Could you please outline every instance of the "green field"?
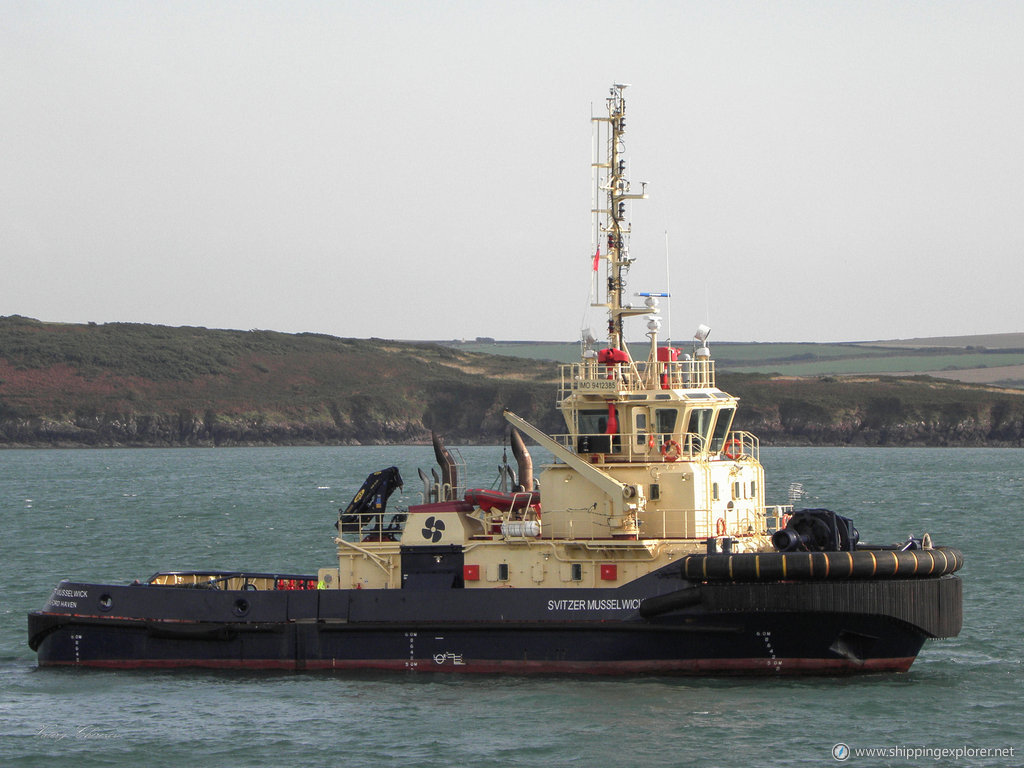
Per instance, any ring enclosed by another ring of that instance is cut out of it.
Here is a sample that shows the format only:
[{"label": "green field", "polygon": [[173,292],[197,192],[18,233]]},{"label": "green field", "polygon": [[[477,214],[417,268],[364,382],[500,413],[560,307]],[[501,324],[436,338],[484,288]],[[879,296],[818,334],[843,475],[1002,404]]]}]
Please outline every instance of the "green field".
[{"label": "green field", "polygon": [[[719,366],[730,366],[749,363],[756,364],[768,362],[797,362],[823,359],[868,358],[907,355],[907,351],[848,344],[784,343],[747,343],[723,342],[711,345],[713,356]],[[475,342],[441,342],[464,351],[536,359],[542,359],[568,363],[579,360],[580,348],[579,342],[547,342],[509,341]],[[650,347],[645,343],[634,342],[629,344],[631,353],[635,359],[646,359]],[[692,344],[688,342],[677,342],[672,345],[684,352],[693,352]]]},{"label": "green field", "polygon": [[826,359],[847,358],[853,356],[871,357],[890,354],[889,350],[876,350],[872,348],[845,344],[781,343],[723,343],[712,345],[713,356],[717,359],[731,363],[748,362],[762,362],[768,360],[789,360]]},{"label": "green field", "polygon": [[870,342],[867,343],[872,346],[899,348],[950,347],[982,347],[989,350],[1000,349],[1006,350],[1024,348],[1024,333],[1003,333],[995,334],[948,337],[937,337]]},{"label": "green field", "polygon": [[943,354],[925,355],[899,355],[863,358],[845,358],[784,364],[768,364],[737,366],[719,366],[726,370],[751,373],[777,373],[796,376],[919,373],[946,371],[972,370],[1002,366],[1015,366],[1024,365],[1024,353],[988,353]]},{"label": "green field", "polygon": [[[720,343],[712,345],[712,355],[720,372],[775,373],[788,376],[930,374],[955,379],[962,375],[965,380],[1024,388],[1024,348],[1012,348],[1007,345],[1024,338],[1021,334],[1002,334],[997,336],[981,336],[870,343]],[[476,341],[448,344],[464,351],[568,363],[578,360],[580,345],[573,342]],[[645,344],[634,343],[629,346],[635,359],[646,359],[648,350]],[[689,351],[689,344],[676,344],[685,351]]]}]

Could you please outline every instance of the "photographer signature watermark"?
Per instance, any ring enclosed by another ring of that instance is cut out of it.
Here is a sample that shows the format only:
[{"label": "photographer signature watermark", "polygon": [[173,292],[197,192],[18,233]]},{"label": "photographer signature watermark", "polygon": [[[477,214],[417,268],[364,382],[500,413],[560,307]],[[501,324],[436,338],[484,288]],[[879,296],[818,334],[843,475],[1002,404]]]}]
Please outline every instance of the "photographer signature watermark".
[{"label": "photographer signature watermark", "polygon": [[853,747],[840,741],[831,748],[831,755],[836,762],[844,762],[861,758],[900,758],[908,760],[951,760],[955,761],[980,758],[1011,758],[1016,757],[1015,747],[976,747],[967,745],[952,747],[902,746],[872,747]]},{"label": "photographer signature watermark", "polygon": [[111,740],[120,738],[116,731],[92,725],[73,726],[59,725],[43,725],[34,733],[37,738],[55,741],[70,740]]}]

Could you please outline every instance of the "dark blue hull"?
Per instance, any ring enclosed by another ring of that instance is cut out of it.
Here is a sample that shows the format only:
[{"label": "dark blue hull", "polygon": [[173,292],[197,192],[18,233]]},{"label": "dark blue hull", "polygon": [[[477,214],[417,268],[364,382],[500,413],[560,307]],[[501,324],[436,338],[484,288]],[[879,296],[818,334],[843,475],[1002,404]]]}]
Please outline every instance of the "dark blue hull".
[{"label": "dark blue hull", "polygon": [[617,589],[516,589],[231,591],[145,585],[121,586],[62,583],[45,610],[29,614],[29,640],[43,666],[63,665],[118,668],[395,669],[459,672],[631,674],[710,673],[785,674],[903,671],[909,668],[927,638],[959,632],[960,579],[949,576],[935,579],[816,583],[720,584],[667,583],[654,595],[649,578]]}]

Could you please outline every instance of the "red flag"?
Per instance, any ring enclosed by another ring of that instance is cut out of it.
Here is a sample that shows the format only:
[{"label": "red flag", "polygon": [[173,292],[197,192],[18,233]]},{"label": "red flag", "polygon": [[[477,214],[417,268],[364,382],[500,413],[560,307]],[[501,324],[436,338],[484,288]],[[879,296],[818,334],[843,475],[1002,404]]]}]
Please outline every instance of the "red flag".
[{"label": "red flag", "polygon": [[593,271],[597,272],[599,267],[600,253],[600,247],[598,246],[597,250],[594,256],[593,263]]}]

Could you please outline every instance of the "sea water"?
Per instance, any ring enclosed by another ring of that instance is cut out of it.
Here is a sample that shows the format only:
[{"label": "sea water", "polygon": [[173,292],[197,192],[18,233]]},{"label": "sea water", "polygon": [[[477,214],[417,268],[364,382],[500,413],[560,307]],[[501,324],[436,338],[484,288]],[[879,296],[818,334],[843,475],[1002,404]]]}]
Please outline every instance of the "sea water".
[{"label": "sea water", "polygon": [[[209,568],[311,572],[332,560],[335,517],[372,470],[397,464],[407,482],[396,504],[418,503],[422,486],[415,469],[434,465],[430,447],[275,448],[0,451],[0,766],[184,766],[483,766],[1024,765],[1024,671],[1021,660],[1024,619],[1024,550],[1020,543],[1024,502],[1024,453],[1014,449],[930,449],[764,448],[768,502],[785,504],[790,483],[801,482],[807,494],[802,506],[831,508],[852,518],[867,543],[891,543],[928,532],[936,543],[957,546],[964,552],[964,631],[955,639],[928,641],[909,673],[843,678],[743,678],[448,676],[435,673],[281,673],[38,669],[26,641],[26,612],[40,608],[61,577],[124,583],[160,570]],[[489,487],[497,477],[502,448],[462,448],[472,487]]]}]

